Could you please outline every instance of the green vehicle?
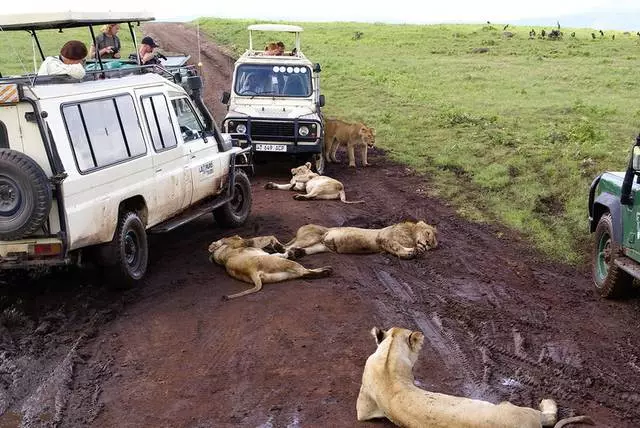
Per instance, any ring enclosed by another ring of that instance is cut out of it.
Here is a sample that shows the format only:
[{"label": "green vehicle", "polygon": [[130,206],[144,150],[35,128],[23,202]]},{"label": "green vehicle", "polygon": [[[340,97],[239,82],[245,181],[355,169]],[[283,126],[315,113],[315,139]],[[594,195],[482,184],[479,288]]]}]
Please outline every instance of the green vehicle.
[{"label": "green vehicle", "polygon": [[634,279],[640,278],[640,134],[635,140],[626,172],[604,172],[592,182],[589,194],[589,215],[590,231],[594,233],[593,250],[593,280],[597,291],[602,297],[609,298],[622,297],[632,290]]}]

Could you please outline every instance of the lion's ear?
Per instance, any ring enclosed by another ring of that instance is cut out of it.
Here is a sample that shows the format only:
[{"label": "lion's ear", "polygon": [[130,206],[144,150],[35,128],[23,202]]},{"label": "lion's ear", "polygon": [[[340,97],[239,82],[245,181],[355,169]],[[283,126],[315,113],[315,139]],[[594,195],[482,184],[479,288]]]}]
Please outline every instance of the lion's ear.
[{"label": "lion's ear", "polygon": [[373,327],[371,331],[372,336],[376,339],[376,344],[379,345],[384,339],[385,335],[385,331],[377,327]]},{"label": "lion's ear", "polygon": [[312,164],[311,162],[306,162],[305,166],[308,168],[311,168]]},{"label": "lion's ear", "polygon": [[377,135],[376,134],[376,132],[375,128],[370,128],[370,130],[373,136]]},{"label": "lion's ear", "polygon": [[422,332],[418,331],[413,331],[409,336],[408,338],[409,346],[412,351],[417,352],[421,349],[424,342],[424,336]]},{"label": "lion's ear", "polygon": [[295,173],[296,168],[292,168],[291,170],[291,174],[294,175]]}]

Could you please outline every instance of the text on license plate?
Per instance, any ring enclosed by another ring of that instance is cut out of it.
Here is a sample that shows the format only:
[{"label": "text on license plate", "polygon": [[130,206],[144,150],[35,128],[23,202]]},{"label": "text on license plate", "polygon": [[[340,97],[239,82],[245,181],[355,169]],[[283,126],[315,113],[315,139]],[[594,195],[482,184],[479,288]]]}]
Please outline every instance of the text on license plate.
[{"label": "text on license plate", "polygon": [[280,152],[286,152],[287,150],[287,146],[283,144],[284,145],[274,144],[255,144],[255,150],[258,151]]}]

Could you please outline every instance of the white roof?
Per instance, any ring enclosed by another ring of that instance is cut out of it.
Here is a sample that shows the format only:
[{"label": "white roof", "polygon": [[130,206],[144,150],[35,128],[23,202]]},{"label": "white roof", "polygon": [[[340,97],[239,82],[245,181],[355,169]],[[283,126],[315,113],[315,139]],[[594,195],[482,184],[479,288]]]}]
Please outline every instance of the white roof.
[{"label": "white roof", "polygon": [[303,28],[299,26],[294,25],[276,24],[256,24],[248,26],[248,30],[253,31],[266,31],[287,32],[303,32]]},{"label": "white roof", "polygon": [[151,13],[146,11],[138,12],[105,12],[101,13],[91,12],[83,12],[65,11],[67,12],[45,13],[36,13],[5,15],[0,15],[0,27],[3,31],[16,30],[37,30],[82,27],[92,25],[99,25],[111,23],[151,21],[155,19]]}]

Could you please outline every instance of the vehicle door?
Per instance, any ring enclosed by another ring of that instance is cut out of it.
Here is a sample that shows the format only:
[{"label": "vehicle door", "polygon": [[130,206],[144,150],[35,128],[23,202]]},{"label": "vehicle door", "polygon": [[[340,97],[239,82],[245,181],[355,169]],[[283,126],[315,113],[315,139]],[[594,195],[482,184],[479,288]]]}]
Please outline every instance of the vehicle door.
[{"label": "vehicle door", "polygon": [[222,185],[222,170],[221,157],[216,140],[213,136],[207,136],[205,131],[204,122],[187,96],[172,98],[171,103],[177,119],[182,140],[189,153],[189,166],[193,188],[191,202],[193,204],[207,197],[218,193]]},{"label": "vehicle door", "polygon": [[627,255],[639,262],[640,260],[640,170],[640,146],[634,146],[632,155],[633,157],[633,168],[635,172],[631,192],[632,203],[629,205],[621,205],[623,232],[623,242]]},{"label": "vehicle door", "polygon": [[146,123],[146,131],[153,148],[153,164],[155,176],[154,209],[149,211],[149,224],[164,221],[188,207],[191,201],[192,189],[191,174],[188,167],[188,149],[176,134],[168,100],[164,93],[149,88],[144,90],[137,91]]}]

